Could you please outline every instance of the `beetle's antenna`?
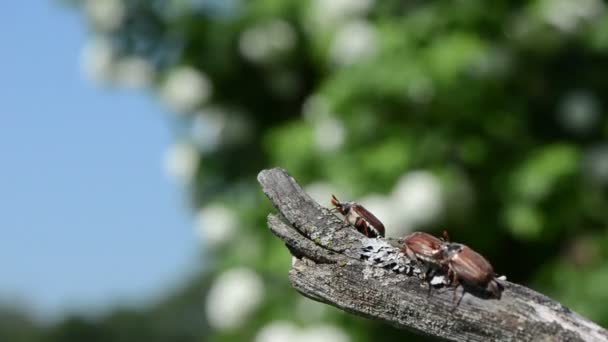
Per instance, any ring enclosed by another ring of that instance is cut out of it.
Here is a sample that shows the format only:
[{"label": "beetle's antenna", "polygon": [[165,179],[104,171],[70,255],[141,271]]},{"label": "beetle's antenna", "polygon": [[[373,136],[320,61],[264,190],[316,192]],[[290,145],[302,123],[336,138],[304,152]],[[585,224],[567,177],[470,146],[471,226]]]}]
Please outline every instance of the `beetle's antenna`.
[{"label": "beetle's antenna", "polygon": [[448,233],[445,229],[443,232],[443,239],[447,242],[449,242],[450,241]]}]

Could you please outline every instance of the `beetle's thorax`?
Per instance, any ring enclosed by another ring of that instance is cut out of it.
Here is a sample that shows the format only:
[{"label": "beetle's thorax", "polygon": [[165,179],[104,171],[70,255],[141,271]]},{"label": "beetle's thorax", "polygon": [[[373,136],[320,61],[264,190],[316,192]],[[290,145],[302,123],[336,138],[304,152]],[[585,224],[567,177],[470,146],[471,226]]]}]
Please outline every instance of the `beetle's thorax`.
[{"label": "beetle's thorax", "polygon": [[460,253],[465,247],[465,246],[459,243],[446,243],[442,248],[443,257],[446,259],[452,259]]},{"label": "beetle's thorax", "polygon": [[357,220],[360,216],[356,211],[352,209],[355,204],[354,202],[347,202],[342,204],[343,211],[342,212],[346,219],[350,224],[355,225],[357,221]]},{"label": "beetle's thorax", "polygon": [[344,214],[348,214],[350,213],[352,208],[355,203],[353,202],[345,202],[341,203],[343,209],[342,209]]}]

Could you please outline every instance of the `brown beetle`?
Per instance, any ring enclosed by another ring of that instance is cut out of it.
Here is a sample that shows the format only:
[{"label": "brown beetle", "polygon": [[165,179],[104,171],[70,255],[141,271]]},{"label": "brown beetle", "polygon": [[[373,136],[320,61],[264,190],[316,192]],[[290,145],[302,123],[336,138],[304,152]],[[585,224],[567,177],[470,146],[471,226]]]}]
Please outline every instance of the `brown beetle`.
[{"label": "brown beetle", "polygon": [[442,240],[430,234],[422,232],[415,232],[398,240],[399,245],[403,253],[410,259],[440,266],[442,265],[440,253],[445,242]]},{"label": "brown beetle", "polygon": [[434,275],[439,271],[445,274],[448,270],[447,266],[443,263],[441,252],[446,242],[430,234],[422,232],[415,232],[398,240],[399,249],[410,259],[419,262],[423,268],[424,277],[427,281],[428,285],[428,295],[430,296],[432,286],[430,282]]},{"label": "brown beetle", "polygon": [[352,224],[359,232],[370,238],[379,237],[377,236],[385,237],[385,228],[381,221],[361,205],[355,202],[341,202],[332,194],[331,203],[335,207],[334,209],[340,212],[344,217],[345,222]]},{"label": "brown beetle", "polygon": [[[495,273],[491,264],[482,256],[469,247],[465,245],[457,243],[445,243],[437,254],[437,259],[448,268],[448,276],[454,289],[454,302],[456,298],[456,291],[459,286],[468,287],[478,290],[482,290],[485,294],[492,298],[500,299],[503,288],[501,284],[497,282]],[[460,303],[464,295],[464,290],[463,293],[456,305]]]}]

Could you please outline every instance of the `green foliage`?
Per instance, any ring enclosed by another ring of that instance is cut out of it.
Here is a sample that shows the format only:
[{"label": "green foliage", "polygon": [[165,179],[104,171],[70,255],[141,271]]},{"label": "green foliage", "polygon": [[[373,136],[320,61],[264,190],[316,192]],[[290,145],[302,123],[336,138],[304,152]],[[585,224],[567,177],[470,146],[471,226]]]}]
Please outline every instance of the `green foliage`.
[{"label": "green foliage", "polygon": [[[213,89],[208,98],[196,98],[195,108],[176,116],[178,133],[188,142],[199,138],[191,130],[201,118],[208,121],[211,107],[225,120],[217,140],[197,147],[200,154],[191,183],[193,209],[216,203],[226,206],[238,220],[238,228],[227,243],[210,244],[205,252],[208,270],[200,278],[212,282],[225,271],[243,266],[256,271],[263,281],[265,297],[244,322],[226,329],[195,330],[200,321],[178,322],[171,329],[191,329],[183,340],[249,341],[270,323],[279,320],[293,322],[289,329],[306,329],[327,323],[342,329],[352,341],[374,340],[379,332],[388,341],[402,340],[408,334],[328,308],[298,309],[303,299],[288,285],[289,253],[265,228],[265,217],[272,209],[260,193],[254,176],[264,167],[282,166],[304,184],[328,184],[336,194],[361,198],[373,192],[397,207],[435,201],[416,187],[399,188],[401,178],[416,170],[440,179],[441,197],[432,220],[419,220],[415,225],[387,226],[388,232],[427,228],[436,233],[446,228],[456,240],[464,242],[483,253],[512,281],[533,285],[604,326],[608,326],[608,312],[602,303],[608,300],[606,239],[608,131],[604,100],[608,90],[603,71],[608,67],[608,27],[603,2],[586,0],[575,11],[554,1],[508,2],[460,1],[456,2],[352,1],[167,1],[122,0],[126,13],[119,27],[103,30],[91,15],[92,29],[112,42],[113,67],[124,58],[136,56],[148,62],[155,71],[149,89],[164,98],[164,88],[177,66],[188,66],[203,74]],[[105,319],[94,336],[107,336],[114,328],[156,335],[154,324],[136,325],[128,322],[153,320],[146,312],[137,318],[118,315]],[[58,329],[55,339],[83,338],[89,326],[81,320],[66,320]],[[183,312],[182,304],[200,316],[206,312],[203,288],[187,293],[189,300],[165,308]],[[411,203],[395,203],[394,199],[411,198]],[[121,86],[121,78],[110,81]]]}]

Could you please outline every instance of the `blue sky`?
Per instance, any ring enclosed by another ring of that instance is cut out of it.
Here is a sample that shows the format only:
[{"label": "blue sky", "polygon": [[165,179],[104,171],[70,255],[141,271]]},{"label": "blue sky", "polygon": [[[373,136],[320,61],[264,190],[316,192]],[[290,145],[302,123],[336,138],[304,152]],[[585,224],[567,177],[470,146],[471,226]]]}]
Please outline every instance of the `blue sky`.
[{"label": "blue sky", "polygon": [[0,16],[0,41],[4,44],[0,58],[0,225],[0,301],[24,304],[43,317],[56,317],[67,310],[90,310],[106,308],[118,302],[140,302],[158,295],[175,285],[198,265],[198,247],[183,191],[167,177],[163,165],[164,154],[173,139],[168,123],[168,114],[163,113],[154,98],[141,92],[101,89],[89,83],[82,75],[79,65],[79,55],[87,37],[84,20],[75,12],[52,1],[15,1],[6,3]]}]

